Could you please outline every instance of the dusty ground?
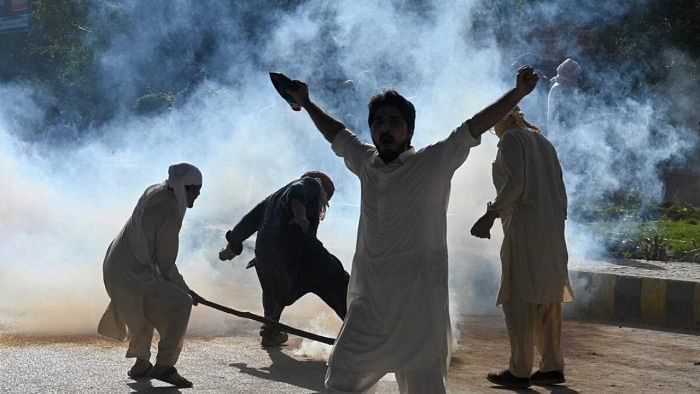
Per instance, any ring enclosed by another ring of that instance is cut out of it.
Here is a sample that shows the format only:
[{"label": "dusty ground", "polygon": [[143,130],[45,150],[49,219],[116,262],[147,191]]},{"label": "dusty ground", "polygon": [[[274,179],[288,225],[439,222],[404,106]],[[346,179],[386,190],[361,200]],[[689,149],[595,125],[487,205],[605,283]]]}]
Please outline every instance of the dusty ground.
[{"label": "dusty ground", "polygon": [[[700,392],[700,336],[577,322],[564,322],[567,350],[567,386],[533,387],[533,392]],[[123,358],[125,344],[94,337],[28,337],[0,333],[0,392],[139,392],[152,391],[177,392],[158,382],[132,381],[125,376],[130,362]],[[259,347],[255,326],[251,323],[249,333],[241,336],[188,338],[185,351],[178,365],[180,371],[194,382],[195,389],[182,392],[321,392],[325,365],[323,361],[295,355],[301,341],[294,339],[284,348],[267,351]],[[486,372],[503,369],[507,363],[507,343],[502,318],[471,315],[459,324],[462,345],[455,355],[449,377],[449,392],[487,392],[496,389],[484,379]],[[382,380],[378,392],[396,392],[396,383]]]},{"label": "dusty ground", "polygon": [[[700,392],[700,364],[700,340],[700,336],[651,330],[603,325],[593,323],[566,321],[564,327],[565,360],[567,364],[566,375],[567,381],[566,386],[534,387],[522,392],[619,392],[632,393],[647,392],[651,393],[668,392]],[[449,388],[454,391],[471,391],[480,392],[489,391],[493,386],[483,378],[487,372],[501,370],[507,366],[508,348],[504,324],[501,319],[493,317],[466,317],[464,322],[459,325],[462,345],[454,358],[450,374]]]}]

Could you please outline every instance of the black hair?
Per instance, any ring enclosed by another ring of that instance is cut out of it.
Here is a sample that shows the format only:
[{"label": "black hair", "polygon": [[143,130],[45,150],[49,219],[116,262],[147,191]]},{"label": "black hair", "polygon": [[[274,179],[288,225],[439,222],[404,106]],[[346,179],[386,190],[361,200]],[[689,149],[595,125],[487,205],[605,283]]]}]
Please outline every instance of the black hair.
[{"label": "black hair", "polygon": [[368,119],[368,123],[371,128],[376,112],[381,106],[389,105],[397,108],[401,114],[408,127],[409,132],[414,132],[416,114],[414,105],[399,93],[392,89],[388,89],[381,93],[374,95],[370,100],[368,106],[369,112]]}]

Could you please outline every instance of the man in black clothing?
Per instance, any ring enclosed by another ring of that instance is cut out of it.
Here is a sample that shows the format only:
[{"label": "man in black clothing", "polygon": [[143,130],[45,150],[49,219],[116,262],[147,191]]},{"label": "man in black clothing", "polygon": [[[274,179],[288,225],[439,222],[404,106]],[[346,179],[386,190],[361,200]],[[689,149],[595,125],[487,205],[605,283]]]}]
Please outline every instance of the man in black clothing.
[{"label": "man in black clothing", "polygon": [[[310,292],[317,295],[332,308],[342,320],[346,314],[346,299],[349,276],[338,259],[327,251],[316,235],[319,223],[323,219],[328,202],[334,193],[333,181],[327,175],[319,171],[310,171],[268,196],[240,220],[234,228],[226,233],[227,247],[221,251],[219,256],[221,260],[229,260],[242,253],[242,242],[257,232],[254,264],[263,292],[264,317],[278,322],[283,309]],[[262,347],[277,346],[287,341],[287,334],[275,328],[263,325],[260,332]]]}]

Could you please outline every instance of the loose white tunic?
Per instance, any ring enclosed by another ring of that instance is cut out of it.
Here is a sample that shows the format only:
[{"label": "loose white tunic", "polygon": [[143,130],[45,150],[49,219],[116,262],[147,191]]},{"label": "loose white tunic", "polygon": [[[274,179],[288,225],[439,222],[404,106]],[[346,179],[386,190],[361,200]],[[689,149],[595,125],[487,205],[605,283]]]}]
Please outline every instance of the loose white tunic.
[{"label": "loose white tunic", "polygon": [[427,369],[437,361],[445,364],[449,357],[451,338],[448,301],[448,260],[446,238],[446,216],[453,173],[467,158],[470,148],[479,144],[480,140],[471,135],[465,122],[451,133],[446,139],[417,151],[410,149],[387,165],[379,157],[375,147],[364,143],[348,130],[342,130],[335,138],[332,145],[334,152],[345,160],[346,166],[359,177],[361,184],[361,207],[356,248],[348,291],[348,313],[329,360],[330,367],[340,370],[362,372],[407,372]]},{"label": "loose white tunic", "polygon": [[505,237],[501,248],[502,280],[497,301],[498,305],[504,304],[512,294],[516,294],[527,303],[570,302],[573,298],[569,283],[567,266],[568,258],[564,232],[567,207],[567,198],[557,153],[551,143],[542,135],[523,128],[514,128],[505,132],[501,139],[496,159],[493,165],[493,181],[498,194],[491,207],[500,213]]},{"label": "loose white tunic", "polygon": [[[103,271],[105,287],[111,300],[98,326],[98,332],[102,335],[122,340],[129,336],[129,331],[138,331],[144,322],[145,316],[143,301],[145,295],[161,281],[171,282],[174,291],[185,291],[189,290],[175,263],[178,252],[178,238],[183,219],[175,192],[164,183],[149,187],[142,198],[144,202],[137,205],[137,209],[111,244],[107,252],[103,265]],[[140,259],[137,257],[129,235],[135,227],[136,232],[140,233],[139,242]],[[147,261],[148,265],[141,262]]]}]

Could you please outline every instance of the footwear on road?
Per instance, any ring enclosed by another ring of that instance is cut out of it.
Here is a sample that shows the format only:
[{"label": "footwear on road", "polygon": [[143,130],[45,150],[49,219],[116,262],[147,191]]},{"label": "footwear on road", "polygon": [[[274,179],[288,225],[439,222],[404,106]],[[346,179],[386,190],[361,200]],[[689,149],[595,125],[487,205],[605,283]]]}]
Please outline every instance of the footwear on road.
[{"label": "footwear on road", "polygon": [[531,383],[529,378],[525,378],[517,377],[511,374],[509,370],[505,370],[497,373],[489,373],[487,376],[487,380],[494,384],[506,387],[515,388],[525,388],[530,387]]},{"label": "footwear on road", "polygon": [[530,377],[530,382],[535,385],[551,385],[565,383],[565,377],[562,371],[549,371],[545,372],[537,371]]}]

